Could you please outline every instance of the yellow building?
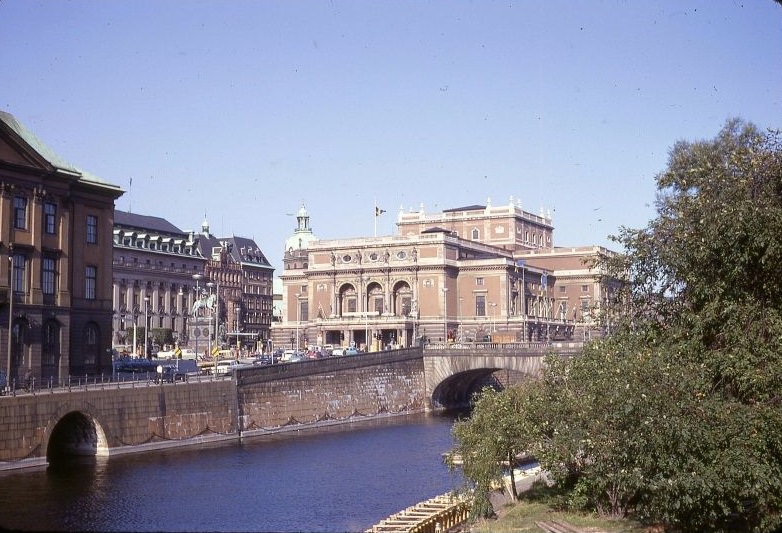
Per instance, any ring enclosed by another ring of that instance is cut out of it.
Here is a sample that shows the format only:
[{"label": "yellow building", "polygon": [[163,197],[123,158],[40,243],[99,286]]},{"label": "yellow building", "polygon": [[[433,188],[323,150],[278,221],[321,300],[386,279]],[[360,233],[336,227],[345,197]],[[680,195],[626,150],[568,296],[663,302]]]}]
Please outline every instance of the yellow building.
[{"label": "yellow building", "polygon": [[397,220],[398,235],[341,240],[319,240],[312,235],[305,207],[299,209],[297,230],[286,244],[282,282],[282,321],[272,328],[276,347],[303,348],[307,346],[348,345],[371,350],[389,346],[410,346],[420,342],[465,341],[489,339],[502,342],[562,340],[585,337],[593,326],[591,310],[606,297],[596,272],[583,261],[593,256],[612,252],[602,247],[553,248],[553,227],[550,215],[528,213],[513,198],[506,206],[476,205],[429,214],[424,211],[399,212]]}]

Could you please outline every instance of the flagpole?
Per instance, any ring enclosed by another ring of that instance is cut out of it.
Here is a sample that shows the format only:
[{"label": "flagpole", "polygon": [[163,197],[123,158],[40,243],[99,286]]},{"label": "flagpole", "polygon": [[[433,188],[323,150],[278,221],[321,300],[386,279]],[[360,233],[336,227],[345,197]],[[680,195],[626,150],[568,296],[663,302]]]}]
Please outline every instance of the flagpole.
[{"label": "flagpole", "polygon": [[378,237],[377,236],[377,225],[378,211],[377,202],[375,198],[374,205],[374,238]]}]

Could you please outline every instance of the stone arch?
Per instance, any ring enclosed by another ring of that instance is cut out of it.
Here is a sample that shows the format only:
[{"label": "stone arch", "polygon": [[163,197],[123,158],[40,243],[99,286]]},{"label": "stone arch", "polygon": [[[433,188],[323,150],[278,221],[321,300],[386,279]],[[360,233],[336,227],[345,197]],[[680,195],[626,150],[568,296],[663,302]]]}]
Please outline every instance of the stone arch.
[{"label": "stone arch", "polygon": [[353,284],[349,283],[344,283],[339,288],[337,292],[337,313],[340,317],[347,313],[353,313],[358,311],[358,292]]},{"label": "stone arch", "polygon": [[400,280],[395,283],[392,289],[391,302],[391,308],[390,312],[395,315],[407,316],[411,314],[412,310],[413,291],[411,285],[405,280]]},{"label": "stone arch", "polygon": [[382,315],[385,310],[385,300],[383,287],[379,282],[373,281],[367,284],[366,293],[367,303],[366,301],[365,309],[369,312],[377,312],[378,315]]},{"label": "stone arch", "polygon": [[48,437],[45,442],[46,458],[49,463],[65,457],[105,456],[109,456],[109,446],[105,431],[100,423],[87,410],[81,409],[65,408],[58,417],[48,433]]}]

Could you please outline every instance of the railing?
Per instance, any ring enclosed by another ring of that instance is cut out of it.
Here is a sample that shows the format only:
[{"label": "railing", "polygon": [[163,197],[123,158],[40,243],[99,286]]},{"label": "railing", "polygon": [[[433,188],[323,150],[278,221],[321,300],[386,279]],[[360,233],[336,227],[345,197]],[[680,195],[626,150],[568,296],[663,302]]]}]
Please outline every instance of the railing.
[{"label": "railing", "polygon": [[120,373],[109,376],[105,375],[97,376],[70,376],[66,379],[56,381],[52,378],[40,380],[33,378],[25,382],[12,379],[10,383],[0,387],[0,397],[7,396],[38,395],[77,391],[100,390],[162,386],[180,385],[190,382],[207,382],[228,380],[232,379],[232,375],[190,374],[183,380],[166,381],[165,377],[161,380],[157,372],[139,372],[139,373],[124,375]]}]

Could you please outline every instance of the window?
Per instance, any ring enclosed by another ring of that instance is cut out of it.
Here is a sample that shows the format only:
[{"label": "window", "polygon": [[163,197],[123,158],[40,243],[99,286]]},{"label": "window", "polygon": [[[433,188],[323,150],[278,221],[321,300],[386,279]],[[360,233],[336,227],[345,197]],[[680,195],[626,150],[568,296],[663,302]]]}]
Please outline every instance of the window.
[{"label": "window", "polygon": [[476,316],[486,316],[486,302],[485,295],[477,295],[475,300],[476,306]]},{"label": "window", "polygon": [[15,293],[25,293],[26,281],[26,257],[21,254],[14,254],[12,258],[12,291]]},{"label": "window", "polygon": [[14,198],[14,229],[27,229],[27,199],[23,197],[18,196]]},{"label": "window", "polygon": [[379,314],[377,315],[382,315],[384,310],[384,306],[383,297],[375,297],[374,300],[374,310]]},{"label": "window", "polygon": [[476,286],[483,286],[484,284],[484,278],[482,277],[477,277],[476,280]]},{"label": "window", "polygon": [[46,202],[44,205],[44,230],[46,234],[56,234],[56,205],[51,202]]},{"label": "window", "polygon": [[582,285],[581,288],[582,293],[588,293],[589,291],[589,285]]},{"label": "window", "polygon": [[480,233],[478,229],[473,229],[472,232],[472,240],[479,240],[480,236]]},{"label": "window", "polygon": [[45,301],[45,303],[54,303],[54,298],[56,287],[56,258],[49,256],[44,256],[42,260],[41,285]]},{"label": "window", "polygon": [[91,265],[86,266],[85,279],[85,298],[89,300],[96,300],[97,275],[97,267]]},{"label": "window", "polygon": [[562,293],[566,293],[567,291],[567,287],[563,285],[559,287],[559,292]]},{"label": "window", "polygon": [[97,216],[93,215],[87,215],[86,224],[86,233],[87,243],[92,244],[97,244],[98,240],[97,231],[98,233],[98,221]]}]

